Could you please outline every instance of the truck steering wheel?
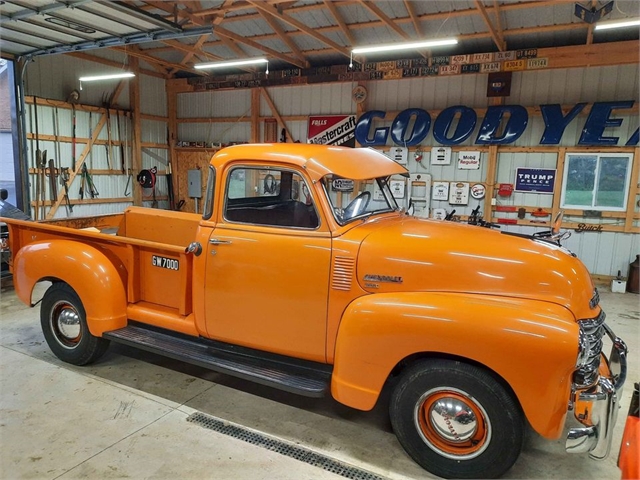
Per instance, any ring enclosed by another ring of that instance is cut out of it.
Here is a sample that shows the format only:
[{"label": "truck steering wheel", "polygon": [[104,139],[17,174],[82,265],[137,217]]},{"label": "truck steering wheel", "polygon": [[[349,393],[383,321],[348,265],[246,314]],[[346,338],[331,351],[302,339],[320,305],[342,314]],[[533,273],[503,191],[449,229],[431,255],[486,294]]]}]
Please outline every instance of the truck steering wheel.
[{"label": "truck steering wheel", "polygon": [[349,203],[349,205],[345,208],[342,216],[344,220],[352,218],[359,215],[361,213],[366,209],[371,199],[371,193],[367,191],[363,191]]}]

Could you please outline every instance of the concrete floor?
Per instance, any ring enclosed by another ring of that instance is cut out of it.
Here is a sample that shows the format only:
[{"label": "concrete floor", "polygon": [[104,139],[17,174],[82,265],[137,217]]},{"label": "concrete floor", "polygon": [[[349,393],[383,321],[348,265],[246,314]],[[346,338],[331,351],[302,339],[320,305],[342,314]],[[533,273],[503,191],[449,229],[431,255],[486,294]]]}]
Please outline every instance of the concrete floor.
[{"label": "concrete floor", "polygon": [[[320,469],[186,422],[187,416],[197,410],[312,449],[382,476],[394,479],[434,478],[409,459],[396,440],[387,417],[388,398],[383,398],[372,412],[361,412],[344,407],[331,399],[307,399],[115,344],[98,363],[83,368],[60,362],[48,349],[40,329],[38,308],[30,309],[19,302],[11,288],[3,288],[0,294],[0,478],[63,479],[77,478],[264,479],[305,479],[344,478]],[[521,457],[504,478],[550,478],[613,479],[621,477],[616,462],[633,381],[639,381],[640,304],[638,295],[603,293],[601,302],[608,315],[608,323],[628,344],[630,351],[629,377],[614,435],[612,455],[603,462],[590,461],[586,455],[565,454],[563,438],[554,442],[546,441],[530,430]],[[34,298],[39,298],[46,286],[41,286]]]}]

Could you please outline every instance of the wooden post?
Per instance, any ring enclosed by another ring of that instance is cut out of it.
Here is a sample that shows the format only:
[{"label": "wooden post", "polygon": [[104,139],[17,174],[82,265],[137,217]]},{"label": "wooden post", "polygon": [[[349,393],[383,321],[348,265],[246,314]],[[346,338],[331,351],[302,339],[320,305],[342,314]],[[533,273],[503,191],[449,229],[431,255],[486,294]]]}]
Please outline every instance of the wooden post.
[{"label": "wooden post", "polygon": [[271,110],[272,114],[277,120],[279,124],[285,129],[286,136],[289,141],[296,142],[291,135],[285,122],[282,117],[279,113],[274,103],[269,95],[265,87],[259,87],[259,91],[264,97],[268,105]]},{"label": "wooden post", "polygon": [[564,169],[566,154],[566,147],[560,147],[558,150],[558,155],[556,165],[556,176],[554,184],[554,191],[553,196],[552,209],[550,221],[550,226],[560,210],[560,204],[562,193],[562,188],[564,173]]},{"label": "wooden post", "polygon": [[[141,131],[140,85],[140,76],[139,61],[137,57],[129,56],[129,65],[130,69],[136,76],[132,78],[129,84],[129,92],[130,108],[132,112],[132,128],[133,132],[132,145],[132,166],[134,178],[142,168]],[[142,206],[142,188],[137,182],[133,181],[133,204],[136,206]]]},{"label": "wooden post", "polygon": [[[490,145],[488,153],[487,166],[487,172],[485,181],[486,189],[484,203],[484,220],[491,222],[493,219],[493,208],[492,201],[494,197],[497,177],[497,167],[499,154],[498,145]],[[493,97],[489,99],[489,105],[500,105],[504,104],[504,97]]]},{"label": "wooden post", "polygon": [[259,121],[260,113],[260,90],[256,88],[251,90],[251,143],[258,143],[261,141],[260,136],[260,125]]},{"label": "wooden post", "polygon": [[178,179],[177,176],[178,172],[176,152],[177,139],[178,135],[177,126],[177,92],[172,88],[168,82],[165,82],[167,102],[167,112],[168,118],[167,122],[168,136],[167,140],[169,149],[169,164],[173,173],[171,178],[172,182],[173,192],[177,192]]}]

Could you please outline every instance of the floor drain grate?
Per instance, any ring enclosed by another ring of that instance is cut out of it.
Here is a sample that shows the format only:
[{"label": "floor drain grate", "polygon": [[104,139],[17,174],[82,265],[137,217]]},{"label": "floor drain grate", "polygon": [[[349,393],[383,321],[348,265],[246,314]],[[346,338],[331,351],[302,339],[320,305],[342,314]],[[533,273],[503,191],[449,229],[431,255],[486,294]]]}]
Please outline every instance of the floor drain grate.
[{"label": "floor drain grate", "polygon": [[217,418],[197,412],[188,417],[187,421],[209,429],[280,454],[353,480],[386,480],[380,476],[333,459],[300,446],[296,446],[237,425],[230,424]]}]

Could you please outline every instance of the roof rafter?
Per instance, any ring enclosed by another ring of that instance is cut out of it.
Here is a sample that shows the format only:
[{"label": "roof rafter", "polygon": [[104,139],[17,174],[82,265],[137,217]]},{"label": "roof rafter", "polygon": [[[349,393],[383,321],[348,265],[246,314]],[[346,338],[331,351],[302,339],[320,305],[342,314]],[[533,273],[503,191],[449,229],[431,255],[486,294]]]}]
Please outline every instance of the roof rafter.
[{"label": "roof rafter", "polygon": [[129,55],[137,57],[151,64],[156,64],[166,68],[175,68],[197,74],[197,75],[202,76],[207,75],[198,70],[182,65],[160,59],[140,50],[139,48],[131,48],[135,46],[130,46],[124,47],[118,46],[116,47],[109,47],[113,50],[126,53]]},{"label": "roof rafter", "polygon": [[404,4],[413,24],[417,37],[421,39],[422,31],[412,3],[411,4],[411,0],[404,0]]},{"label": "roof rafter", "polygon": [[505,51],[506,45],[501,33],[497,32],[489,17],[485,7],[481,0],[475,0],[475,4],[477,9],[482,17],[489,30],[489,32],[494,42],[500,51]]},{"label": "roof rafter", "polygon": [[389,28],[394,31],[403,38],[410,41],[411,37],[404,30],[385,14],[377,5],[370,1],[360,0],[359,3],[369,10],[385,24]]},{"label": "roof rafter", "polygon": [[273,57],[278,58],[286,62],[297,66],[301,68],[306,68],[304,63],[297,59],[273,50],[250,39],[244,37],[219,26],[214,26],[214,33],[219,36],[225,36],[239,43],[244,44],[255,49],[262,51]]},{"label": "roof rafter", "polygon": [[277,20],[270,15],[261,10],[259,12],[262,17],[269,25],[274,31],[280,40],[286,44],[290,48],[293,53],[300,61],[304,63],[306,68],[309,68],[309,63],[300,49],[287,34],[282,27],[278,24],[278,20]]},{"label": "roof rafter", "polygon": [[350,31],[348,27],[337,10],[337,8],[332,0],[324,0],[324,3],[338,24],[341,31],[345,36],[349,42],[351,46],[354,46],[356,43],[353,36]]},{"label": "roof rafter", "polygon": [[299,21],[285,14],[281,14],[276,8],[269,4],[254,0],[247,0],[247,2],[254,6],[254,7],[267,13],[297,28],[317,40],[325,44],[345,56],[350,58],[350,53],[347,49],[318,33],[313,29]]}]

